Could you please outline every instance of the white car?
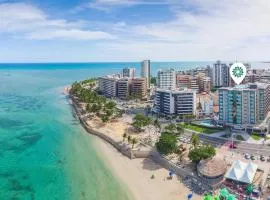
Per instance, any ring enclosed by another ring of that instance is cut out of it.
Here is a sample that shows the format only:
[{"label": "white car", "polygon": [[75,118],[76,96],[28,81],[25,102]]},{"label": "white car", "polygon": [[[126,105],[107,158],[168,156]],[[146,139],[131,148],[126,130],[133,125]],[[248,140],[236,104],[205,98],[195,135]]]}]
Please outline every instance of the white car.
[{"label": "white car", "polygon": [[247,153],[244,155],[246,159],[250,159],[250,155]]}]

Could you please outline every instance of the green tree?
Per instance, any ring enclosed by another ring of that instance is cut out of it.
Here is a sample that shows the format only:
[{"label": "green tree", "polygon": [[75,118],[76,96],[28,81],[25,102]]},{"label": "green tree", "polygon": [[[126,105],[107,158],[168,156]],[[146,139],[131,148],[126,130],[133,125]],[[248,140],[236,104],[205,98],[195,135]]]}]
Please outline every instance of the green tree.
[{"label": "green tree", "polygon": [[170,124],[168,125],[164,128],[166,133],[167,132],[168,132],[177,136],[178,136],[184,133],[184,131],[183,127],[179,124]]},{"label": "green tree", "polygon": [[132,144],[132,149],[133,149],[135,144],[137,144],[137,142],[138,142],[136,138],[132,138],[131,142]]},{"label": "green tree", "polygon": [[144,114],[137,114],[133,119],[133,121],[132,125],[136,130],[141,131],[143,127],[145,127],[151,124],[151,118],[148,117],[143,115]]},{"label": "green tree", "polygon": [[157,85],[156,77],[151,77],[150,82],[151,84],[156,85]]},{"label": "green tree", "polygon": [[177,147],[177,137],[175,135],[164,132],[165,133],[162,133],[160,137],[158,142],[156,143],[156,147],[159,153],[166,155],[167,155],[176,151]]},{"label": "green tree", "polygon": [[202,160],[214,157],[216,155],[216,151],[214,147],[211,145],[204,145],[206,146],[197,147],[191,150],[190,150],[188,155],[189,159],[193,162],[197,164]]},{"label": "green tree", "polygon": [[127,137],[127,134],[125,132],[123,135],[123,143]]},{"label": "green tree", "polygon": [[199,136],[198,134],[193,133],[191,137],[191,143],[193,146],[193,148],[195,148],[199,145],[200,141]]},{"label": "green tree", "polygon": [[109,121],[109,117],[106,115],[102,115],[101,118],[102,122],[105,123]]},{"label": "green tree", "polygon": [[158,119],[155,119],[153,122],[154,127],[159,131],[161,131],[161,124]]}]

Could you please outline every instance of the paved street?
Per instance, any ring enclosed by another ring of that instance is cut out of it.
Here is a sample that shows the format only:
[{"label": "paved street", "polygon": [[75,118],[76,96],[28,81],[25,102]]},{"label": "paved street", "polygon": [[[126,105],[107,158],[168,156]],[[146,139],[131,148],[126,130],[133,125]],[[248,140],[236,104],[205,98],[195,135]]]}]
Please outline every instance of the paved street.
[{"label": "paved street", "polygon": [[[232,150],[235,152],[240,153],[256,154],[259,155],[270,156],[270,146],[261,144],[252,144],[244,142],[234,142],[237,144],[237,148]],[[214,145],[216,147],[221,147],[224,145],[228,145],[231,141],[231,139],[225,139],[212,137],[205,134],[199,134],[201,140],[205,143]],[[188,138],[190,137],[192,133],[188,131],[185,131],[184,136]]]}]

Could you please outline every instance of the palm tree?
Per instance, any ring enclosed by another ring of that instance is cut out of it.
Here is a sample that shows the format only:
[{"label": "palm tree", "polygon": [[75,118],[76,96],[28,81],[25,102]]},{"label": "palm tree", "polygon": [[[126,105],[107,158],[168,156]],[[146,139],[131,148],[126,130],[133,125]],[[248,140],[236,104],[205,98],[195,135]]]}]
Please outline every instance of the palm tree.
[{"label": "palm tree", "polygon": [[125,132],[123,135],[123,143],[127,137],[127,134]]},{"label": "palm tree", "polygon": [[131,142],[132,142],[132,149],[133,149],[135,144],[137,144],[137,139],[135,138],[133,138]]},{"label": "palm tree", "polygon": [[161,131],[161,125],[158,119],[155,119],[153,122],[154,127],[159,131]]},{"label": "palm tree", "polygon": [[194,133],[193,133],[191,137],[191,143],[193,146],[193,148],[196,148],[199,144],[200,140],[199,139],[199,135]]},{"label": "palm tree", "polygon": [[129,134],[127,138],[128,143],[131,143],[132,138]]},{"label": "palm tree", "polygon": [[179,157],[179,162],[182,162],[183,159],[185,154],[186,149],[183,145],[182,143],[180,146],[179,144],[179,146],[175,152]]}]

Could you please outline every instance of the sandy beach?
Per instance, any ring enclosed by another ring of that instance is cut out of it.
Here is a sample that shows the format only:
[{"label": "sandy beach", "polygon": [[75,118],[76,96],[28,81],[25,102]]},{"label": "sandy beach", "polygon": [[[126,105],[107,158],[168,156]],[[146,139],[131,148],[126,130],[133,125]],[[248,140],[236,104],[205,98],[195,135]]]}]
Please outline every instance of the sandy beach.
[{"label": "sandy beach", "polygon": [[[168,175],[168,171],[152,161],[151,159],[135,159],[131,160],[120,153],[114,148],[97,137],[95,142],[97,150],[104,159],[104,161],[107,165],[111,169],[115,176],[119,178],[122,183],[126,185],[131,193],[134,200],[185,200],[190,192],[188,188],[183,185],[175,175],[172,180],[167,180]],[[199,196],[194,194],[192,200],[200,200],[203,199]],[[154,173],[155,179],[151,179],[151,177]]]}]

